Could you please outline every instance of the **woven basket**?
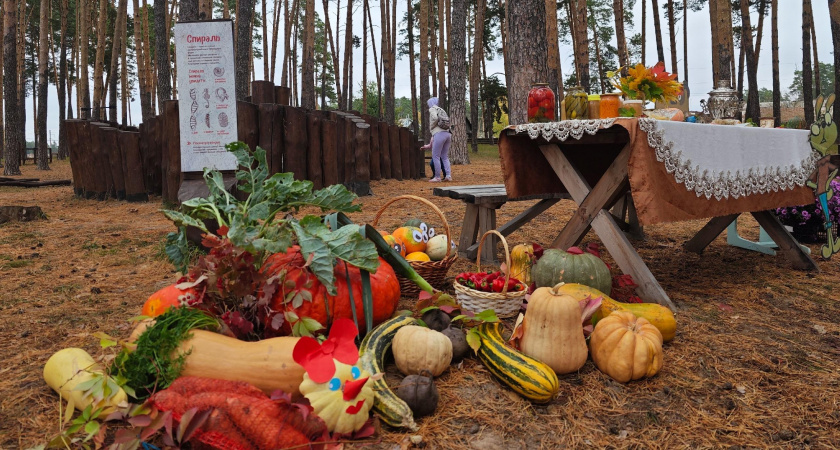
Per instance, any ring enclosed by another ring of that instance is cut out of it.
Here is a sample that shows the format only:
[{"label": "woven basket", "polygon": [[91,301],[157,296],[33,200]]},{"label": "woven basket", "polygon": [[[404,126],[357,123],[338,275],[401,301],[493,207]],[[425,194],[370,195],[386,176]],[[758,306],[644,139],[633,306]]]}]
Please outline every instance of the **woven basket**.
[{"label": "woven basket", "polygon": [[[458,255],[452,255],[452,237],[450,233],[449,225],[442,211],[431,202],[423,198],[411,195],[402,195],[389,200],[377,213],[371,224],[375,228],[380,218],[391,204],[403,200],[410,200],[417,201],[431,208],[438,216],[443,223],[448,244],[446,256],[441,261],[408,261],[412,268],[434,288],[439,289],[445,284],[445,280],[449,269],[456,260]],[[402,296],[415,296],[419,294],[420,289],[414,282],[398,274],[397,276],[401,289]]]},{"label": "woven basket", "polygon": [[[505,275],[505,286],[501,293],[479,291],[462,285],[456,279],[453,283],[456,293],[457,300],[462,309],[476,313],[489,309],[493,309],[498,317],[505,318],[516,316],[519,312],[527,291],[507,292],[507,285],[510,278],[509,269]],[[495,230],[490,230],[483,235],[479,243],[476,265],[480,271],[481,250],[485,239],[489,234],[494,234],[500,238],[504,248],[506,267],[511,268],[510,253],[505,237]]]}]

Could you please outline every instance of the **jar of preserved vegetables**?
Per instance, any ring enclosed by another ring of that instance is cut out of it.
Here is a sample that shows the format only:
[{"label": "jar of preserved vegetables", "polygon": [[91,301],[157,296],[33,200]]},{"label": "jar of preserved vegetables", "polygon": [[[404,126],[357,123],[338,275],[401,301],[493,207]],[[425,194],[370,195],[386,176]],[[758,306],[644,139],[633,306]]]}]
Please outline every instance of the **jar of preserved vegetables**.
[{"label": "jar of preserved vegetables", "polygon": [[621,103],[620,93],[606,93],[601,95],[600,104],[599,118],[604,119],[618,117]]},{"label": "jar of preserved vegetables", "polygon": [[570,120],[573,119],[588,119],[588,96],[581,86],[575,86],[566,93],[565,100],[566,118]]},{"label": "jar of preserved vegetables", "polygon": [[549,88],[547,83],[535,83],[532,87],[528,95],[528,108],[527,117],[529,123],[549,122],[555,120],[555,93]]}]

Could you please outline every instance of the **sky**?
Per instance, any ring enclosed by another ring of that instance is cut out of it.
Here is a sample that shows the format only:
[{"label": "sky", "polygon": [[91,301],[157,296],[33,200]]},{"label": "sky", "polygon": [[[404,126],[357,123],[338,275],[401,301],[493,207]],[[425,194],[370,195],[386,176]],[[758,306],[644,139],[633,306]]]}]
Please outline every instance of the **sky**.
[{"label": "sky", "polygon": [[[700,99],[707,98],[707,94],[713,87],[711,63],[711,37],[709,23],[709,13],[707,7],[702,10],[688,13],[688,54],[690,105],[691,110],[700,110]],[[801,0],[779,0],[779,37],[780,81],[783,92],[791,84],[794,70],[800,70],[802,65]],[[822,62],[833,62],[832,44],[827,0],[813,0],[813,10],[820,58]],[[759,58],[758,87],[771,88],[772,80],[769,15],[765,23],[765,30]],[[395,91],[396,97],[410,97],[409,64],[407,57],[397,61]],[[49,85],[48,136],[52,136],[51,142],[58,139],[58,107],[57,92],[54,85]],[[647,33],[647,60],[643,62],[649,66],[656,63],[656,47],[652,20],[648,8]],[[573,72],[572,48],[561,43],[560,49],[563,74]],[[26,140],[34,141],[32,98],[27,98]],[[362,69],[362,48],[355,50],[354,57],[355,65],[353,78],[358,92]],[[627,37],[641,31],[641,2],[637,1],[634,9],[635,25],[632,31],[626,30]],[[682,20],[677,27],[677,42],[680,72],[683,66]],[[487,74],[504,71],[502,58],[498,57],[487,63]],[[131,123],[137,125],[141,118],[139,101],[133,101],[130,106]],[[371,1],[371,14],[377,41],[379,21],[378,2]],[[362,25],[360,8],[355,13],[354,31],[358,35]],[[666,35],[664,41],[667,70],[671,71],[669,42]],[[263,79],[262,60],[254,63],[257,79]],[[406,2],[398,2],[398,17],[404,17]],[[664,10],[661,6],[663,32],[667,32],[667,22],[664,18]],[[279,41],[278,67],[282,53],[282,37]],[[320,2],[316,2],[316,9],[322,18],[323,12]],[[335,3],[331,6],[330,17],[335,17]],[[757,13],[752,13],[752,24],[757,24]],[[374,73],[373,63],[369,62],[368,74]],[[279,73],[275,78],[279,85]],[[257,0],[257,4],[260,9],[262,4]],[[283,34],[282,25],[278,33]]]}]

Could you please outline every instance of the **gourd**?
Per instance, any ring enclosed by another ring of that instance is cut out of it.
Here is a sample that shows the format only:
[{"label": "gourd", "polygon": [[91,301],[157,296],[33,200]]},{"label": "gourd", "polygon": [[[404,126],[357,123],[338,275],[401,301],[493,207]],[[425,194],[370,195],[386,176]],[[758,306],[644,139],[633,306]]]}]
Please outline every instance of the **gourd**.
[{"label": "gourd", "polygon": [[611,291],[612,280],[609,269],[601,259],[591,253],[573,254],[557,249],[547,249],[532,269],[532,277],[537,287],[551,287],[561,282],[586,284],[609,295]]},{"label": "gourd", "polygon": [[392,235],[388,234],[384,234],[383,238],[387,244],[403,257],[406,257],[405,247],[401,240],[399,240]]},{"label": "gourd", "polygon": [[[398,316],[381,323],[365,336],[359,348],[360,357],[358,366],[372,374],[384,373],[384,361],[386,353],[391,346],[394,337],[398,330],[406,326],[415,324],[416,320],[412,317]],[[398,428],[403,427],[415,431],[418,427],[414,421],[412,411],[405,401],[401,400],[388,386],[383,376],[372,382],[375,394],[374,399],[373,409],[387,425]]]},{"label": "gourd", "polygon": [[430,258],[426,253],[422,252],[417,251],[419,252],[413,252],[406,255],[405,258],[408,261],[425,261],[427,262],[432,260]]},{"label": "gourd", "polygon": [[424,252],[426,249],[426,241],[428,240],[428,236],[424,237],[422,230],[416,227],[399,227],[391,234],[398,240],[402,241],[405,245],[406,250],[406,254],[417,252]]},{"label": "gourd", "polygon": [[506,346],[501,336],[499,323],[484,323],[478,326],[478,332],[480,339],[480,346],[477,352],[479,358],[493,375],[516,392],[526,398],[538,403],[550,402],[559,393],[559,382],[556,374],[548,365]]},{"label": "gourd", "polygon": [[192,288],[184,290],[178,289],[176,283],[161,289],[150,296],[143,305],[141,312],[142,316],[155,317],[165,312],[171,307],[178,307],[187,306],[191,299],[197,299],[197,292]]},{"label": "gourd", "polygon": [[534,254],[534,250],[533,245],[519,244],[514,246],[510,253],[511,264],[510,271],[511,277],[522,281],[526,286],[530,286],[532,279],[531,273],[532,269]]},{"label": "gourd", "polygon": [[432,308],[425,312],[421,317],[422,322],[426,324],[427,327],[433,330],[442,332],[450,326],[451,320],[448,314],[438,308]]},{"label": "gourd", "polygon": [[341,434],[355,432],[362,428],[369,418],[369,411],[372,407],[374,402],[374,393],[370,379],[370,373],[357,367],[334,360],[336,369],[332,379],[324,383],[317,383],[304,374],[303,381],[300,385],[300,391],[310,403],[316,415],[323,420],[329,431]]},{"label": "gourd", "polygon": [[247,342],[205,330],[191,330],[192,337],[181,343],[177,352],[185,357],[181,376],[194,376],[235,381],[244,381],[252,384],[267,394],[279,389],[293,395],[297,394],[304,375],[304,368],[293,360],[292,352],[299,339],[295,337],[278,337],[252,342]]},{"label": "gourd", "polygon": [[577,283],[567,283],[557,289],[562,293],[570,295],[578,300],[582,300],[588,297],[602,297],[602,304],[592,317],[592,324],[596,325],[602,319],[617,311],[628,311],[639,317],[644,317],[659,330],[663,338],[663,342],[669,342],[675,337],[677,325],[674,315],[669,308],[655,303],[624,303],[616,301],[597,289]]},{"label": "gourd", "polygon": [[588,349],[584,338],[579,301],[573,297],[559,292],[559,285],[552,288],[537,288],[530,297],[522,325],[523,333],[520,343],[522,352],[547,364],[559,375],[577,371],[585,364],[588,357]]},{"label": "gourd", "polygon": [[463,330],[450,326],[442,331],[443,334],[449,338],[452,344],[453,354],[451,364],[458,364],[469,355],[470,348],[466,340],[466,336]]},{"label": "gourd", "polygon": [[108,397],[94,403],[93,395],[85,395],[85,391],[74,389],[79,385],[90,382],[98,377],[105,377],[106,384],[104,388],[112,389],[116,384],[108,377],[94,360],[85,350],[78,348],[65,348],[52,355],[47,361],[43,370],[43,377],[48,386],[77,409],[83,411],[89,406],[93,405],[92,410],[103,408],[102,417],[116,410],[119,405],[127,402],[127,396],[123,389],[119,388]]},{"label": "gourd", "polygon": [[426,371],[422,374],[406,376],[398,387],[396,391],[397,396],[407,403],[416,417],[421,417],[430,415],[436,410],[439,400],[439,394],[434,382],[432,375]]},{"label": "gourd", "polygon": [[616,381],[624,383],[646,377],[653,377],[663,366],[662,337],[658,329],[645,319],[634,315],[627,311],[618,311],[601,320],[596,326],[590,337],[590,348],[593,361],[600,371],[608,375]]},{"label": "gourd", "polygon": [[452,344],[448,337],[437,331],[424,327],[411,325],[399,329],[394,337],[392,350],[397,368],[405,375],[419,374],[425,370],[429,371],[434,376],[438,376],[443,373],[450,364],[452,359]]},{"label": "gourd", "polygon": [[452,247],[453,251],[451,254],[454,254],[454,250],[456,249],[454,242],[449,243],[448,238],[444,233],[430,238],[427,244],[426,251],[432,261],[439,261],[445,259],[448,248],[446,247]]}]

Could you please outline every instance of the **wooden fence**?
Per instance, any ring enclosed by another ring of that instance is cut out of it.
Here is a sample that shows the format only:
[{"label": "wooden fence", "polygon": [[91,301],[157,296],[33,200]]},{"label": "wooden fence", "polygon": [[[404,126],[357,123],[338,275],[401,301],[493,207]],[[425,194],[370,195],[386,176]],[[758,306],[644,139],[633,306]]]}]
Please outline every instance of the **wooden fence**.
[{"label": "wooden fence", "polygon": [[[361,196],[370,194],[370,180],[391,179],[417,179],[425,177],[425,164],[421,144],[410,130],[355,112],[308,110],[280,104],[288,102],[288,89],[274,86],[270,81],[252,82],[252,102],[237,102],[238,138],[252,148],[259,146],[265,149],[271,173],[293,172],[296,179],[311,180],[316,188],[342,183]],[[82,120],[66,120],[67,135],[75,195],[98,199],[112,198],[146,202],[149,195],[161,195],[164,201],[177,203],[179,187],[184,179],[201,178],[199,173],[181,173],[179,115],[178,101],[163,102],[162,113],[135,128],[121,128],[111,124]]]}]

